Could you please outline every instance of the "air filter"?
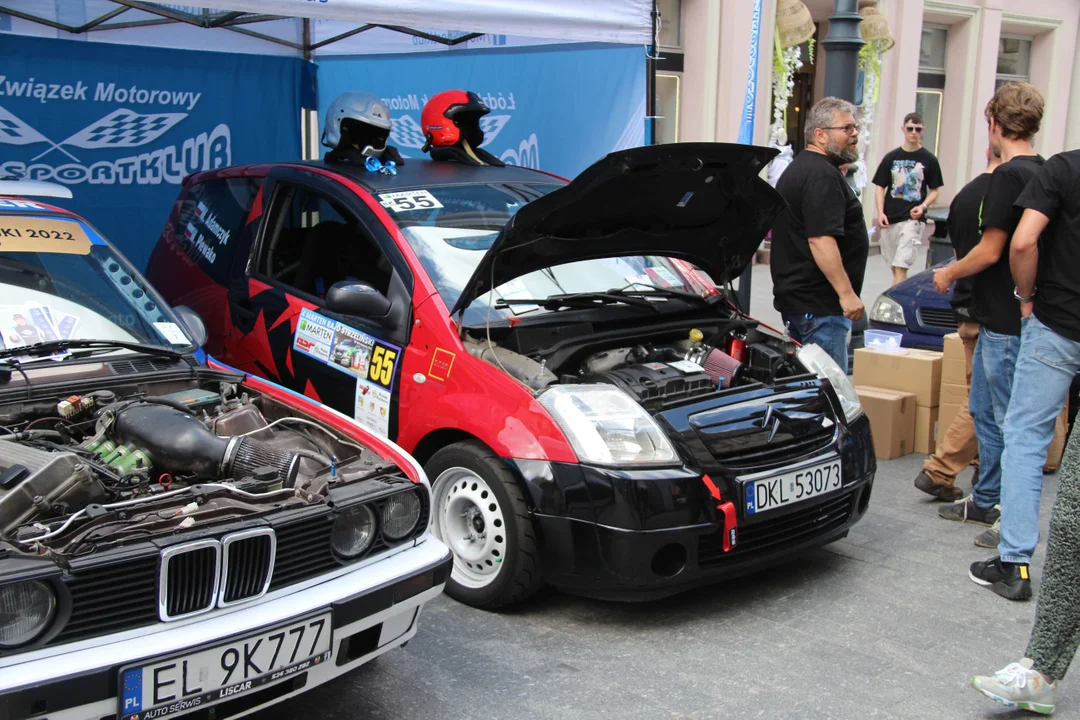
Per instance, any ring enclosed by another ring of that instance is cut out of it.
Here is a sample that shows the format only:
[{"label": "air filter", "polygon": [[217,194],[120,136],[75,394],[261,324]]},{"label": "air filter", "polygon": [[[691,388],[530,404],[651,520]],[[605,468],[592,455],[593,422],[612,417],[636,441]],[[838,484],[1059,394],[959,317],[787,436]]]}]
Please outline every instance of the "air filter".
[{"label": "air filter", "polygon": [[731,387],[734,377],[741,367],[741,363],[725,353],[717,349],[712,349],[703,363],[704,372],[710,376],[722,388]]}]

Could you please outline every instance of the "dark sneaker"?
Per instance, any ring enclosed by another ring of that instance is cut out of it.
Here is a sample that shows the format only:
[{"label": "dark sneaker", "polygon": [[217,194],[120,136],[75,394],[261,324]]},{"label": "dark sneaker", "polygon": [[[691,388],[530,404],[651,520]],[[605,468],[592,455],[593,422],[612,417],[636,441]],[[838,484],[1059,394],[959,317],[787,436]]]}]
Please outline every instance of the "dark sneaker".
[{"label": "dark sneaker", "polygon": [[990,589],[1001,596],[1011,600],[1026,600],[1031,598],[1032,594],[1028,564],[1003,563],[999,557],[995,556],[989,560],[976,562],[970,566],[969,577],[976,583]]},{"label": "dark sneaker", "polygon": [[950,486],[946,486],[934,483],[931,477],[925,472],[920,472],[914,480],[915,487],[941,501],[952,502],[962,497],[963,493],[957,488]]},{"label": "dark sneaker", "polygon": [[1000,515],[999,507],[983,508],[976,504],[973,496],[969,495],[948,505],[937,508],[940,516],[945,519],[991,526],[999,519]]},{"label": "dark sneaker", "polygon": [[1000,517],[992,527],[982,532],[974,538],[974,545],[984,548],[996,549],[1000,542]]}]

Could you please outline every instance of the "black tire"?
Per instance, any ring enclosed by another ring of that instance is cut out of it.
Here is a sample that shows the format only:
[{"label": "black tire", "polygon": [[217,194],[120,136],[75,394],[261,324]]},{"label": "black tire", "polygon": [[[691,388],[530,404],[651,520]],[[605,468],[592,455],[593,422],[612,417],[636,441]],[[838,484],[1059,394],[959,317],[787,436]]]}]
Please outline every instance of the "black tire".
[{"label": "black tire", "polygon": [[[464,604],[483,609],[495,609],[520,602],[535,593],[543,584],[537,536],[523,492],[513,475],[497,455],[479,441],[462,441],[448,446],[436,452],[428,462],[425,469],[432,484],[434,501],[433,512],[439,513],[439,480],[443,473],[454,468],[463,468],[479,476],[490,489],[500,507],[505,526],[505,549],[500,569],[490,583],[481,587],[469,587],[458,581],[458,559],[446,585],[446,593]],[[436,533],[440,519],[436,516]],[[442,482],[449,482],[449,477]]]}]

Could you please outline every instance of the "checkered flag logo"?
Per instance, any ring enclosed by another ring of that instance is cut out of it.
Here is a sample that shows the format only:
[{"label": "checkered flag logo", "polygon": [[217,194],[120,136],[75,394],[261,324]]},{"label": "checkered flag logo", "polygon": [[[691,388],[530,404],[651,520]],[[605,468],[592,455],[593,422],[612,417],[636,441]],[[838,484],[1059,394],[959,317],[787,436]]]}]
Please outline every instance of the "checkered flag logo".
[{"label": "checkered flag logo", "polygon": [[0,143],[15,145],[26,145],[41,142],[51,142],[47,138],[5,109],[0,106]]},{"label": "checkered flag logo", "polygon": [[59,144],[88,149],[139,147],[155,140],[188,115],[184,113],[139,114],[126,109],[118,109]]},{"label": "checkered flag logo", "polygon": [[479,122],[481,129],[484,133],[484,141],[479,147],[484,147],[491,143],[511,118],[511,115],[488,115],[480,118]]},{"label": "checkered flag logo", "polygon": [[390,144],[399,148],[405,147],[420,150],[423,146],[426,140],[422,131],[421,127],[411,115],[402,115],[392,119],[392,127],[390,135]]}]

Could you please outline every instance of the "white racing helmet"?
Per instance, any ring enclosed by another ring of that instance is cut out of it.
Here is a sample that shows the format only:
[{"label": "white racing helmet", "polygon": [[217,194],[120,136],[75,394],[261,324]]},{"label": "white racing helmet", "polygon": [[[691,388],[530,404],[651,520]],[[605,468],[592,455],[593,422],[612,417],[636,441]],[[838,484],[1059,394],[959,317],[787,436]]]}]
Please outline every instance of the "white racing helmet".
[{"label": "white racing helmet", "polygon": [[340,95],[329,105],[321,140],[323,145],[336,149],[341,141],[343,120],[347,128],[351,125],[353,133],[357,130],[370,131],[370,135],[382,139],[383,144],[391,129],[391,119],[389,109],[380,99],[371,93],[360,91],[350,91]]}]

